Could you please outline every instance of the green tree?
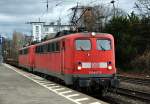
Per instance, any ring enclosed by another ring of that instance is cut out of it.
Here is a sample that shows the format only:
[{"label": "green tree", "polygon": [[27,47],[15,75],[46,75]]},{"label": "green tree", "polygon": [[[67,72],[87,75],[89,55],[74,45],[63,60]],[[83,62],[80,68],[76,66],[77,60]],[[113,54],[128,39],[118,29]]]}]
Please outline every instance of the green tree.
[{"label": "green tree", "polygon": [[113,34],[115,39],[116,47],[116,55],[117,63],[118,67],[130,67],[130,62],[138,53],[137,39],[140,37],[141,38],[140,34],[139,33],[140,30],[138,29],[142,28],[140,26],[140,18],[133,13],[135,12],[132,12],[132,13],[126,16],[121,16],[113,17],[106,26],[105,28],[105,32],[107,32]]}]

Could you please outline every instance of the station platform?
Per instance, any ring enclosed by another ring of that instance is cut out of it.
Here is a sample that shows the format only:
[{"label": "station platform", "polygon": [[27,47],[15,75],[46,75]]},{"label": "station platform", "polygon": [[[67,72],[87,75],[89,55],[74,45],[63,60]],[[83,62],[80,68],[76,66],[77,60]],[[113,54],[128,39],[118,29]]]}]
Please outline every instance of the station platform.
[{"label": "station platform", "polygon": [[51,92],[39,85],[21,75],[10,69],[6,67],[2,64],[0,66],[0,104],[74,104],[74,103],[62,97],[55,94],[56,93]]},{"label": "station platform", "polygon": [[[20,70],[20,71],[9,65],[5,64],[0,64],[0,104],[107,104],[107,103],[93,99],[82,97],[84,98],[79,97],[78,99],[72,100],[71,97],[76,97],[83,94],[80,94],[70,90],[68,92],[68,88],[60,88],[58,87],[62,87],[57,85],[55,86],[51,86],[54,85],[55,85],[50,82],[45,82],[44,79],[30,73],[25,72]],[[69,94],[70,92],[70,95],[66,95],[64,94]],[[31,80],[30,78],[31,76]],[[41,83],[43,84],[40,84]],[[49,87],[46,87],[47,86]]]}]

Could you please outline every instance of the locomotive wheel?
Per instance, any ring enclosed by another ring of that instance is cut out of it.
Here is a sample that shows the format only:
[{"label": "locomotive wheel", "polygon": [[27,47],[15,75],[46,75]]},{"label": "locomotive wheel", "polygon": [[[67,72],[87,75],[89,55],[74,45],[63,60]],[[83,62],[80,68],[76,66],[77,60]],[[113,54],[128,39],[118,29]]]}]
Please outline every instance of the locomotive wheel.
[{"label": "locomotive wheel", "polygon": [[100,89],[100,95],[103,97],[107,96],[108,92],[108,88],[106,87],[107,88],[102,87],[104,88]]},{"label": "locomotive wheel", "polygon": [[79,91],[81,90],[79,86],[79,81],[77,80],[75,80],[73,84],[73,88]]},{"label": "locomotive wheel", "polygon": [[33,68],[30,68],[29,72],[33,73]]}]

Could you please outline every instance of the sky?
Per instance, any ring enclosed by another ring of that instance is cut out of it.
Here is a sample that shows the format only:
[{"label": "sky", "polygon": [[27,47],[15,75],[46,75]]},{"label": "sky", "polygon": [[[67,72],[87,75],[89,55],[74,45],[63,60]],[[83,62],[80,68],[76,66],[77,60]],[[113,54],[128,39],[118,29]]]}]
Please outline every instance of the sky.
[{"label": "sky", "polygon": [[[106,5],[107,6],[112,6],[110,3],[111,0],[49,0],[49,8],[47,13],[46,8],[46,0],[0,0],[0,34],[2,34],[6,37],[11,37],[14,30],[15,31],[21,32],[24,34],[31,35],[31,26],[26,22],[37,21],[39,20],[39,17],[41,21],[52,22],[56,22],[59,17],[61,18],[65,24],[71,12],[70,8],[76,5],[78,1],[79,5],[89,5],[100,4],[102,3]],[[121,8],[127,12],[129,13],[134,10],[134,4],[136,0],[115,0],[115,6]]]}]

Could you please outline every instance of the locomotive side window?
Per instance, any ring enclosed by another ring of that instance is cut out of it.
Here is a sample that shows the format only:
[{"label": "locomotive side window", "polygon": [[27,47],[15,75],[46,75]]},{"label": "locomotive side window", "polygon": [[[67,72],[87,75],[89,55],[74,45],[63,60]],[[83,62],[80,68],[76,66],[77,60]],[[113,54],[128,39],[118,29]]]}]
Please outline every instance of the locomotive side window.
[{"label": "locomotive side window", "polygon": [[48,52],[52,52],[55,51],[55,43],[49,43],[48,46]]},{"label": "locomotive side window", "polygon": [[62,46],[61,50],[65,50],[65,41],[62,41]]},{"label": "locomotive side window", "polygon": [[36,53],[40,52],[38,50],[38,48],[39,50],[38,45],[35,50]]},{"label": "locomotive side window", "polygon": [[36,53],[41,53],[42,49],[41,50],[41,46],[37,46],[36,49]]},{"label": "locomotive side window", "polygon": [[40,53],[43,53],[44,51],[44,47],[42,46],[40,46]]},{"label": "locomotive side window", "polygon": [[48,45],[48,52],[51,52],[52,50],[52,44],[50,42]]},{"label": "locomotive side window", "polygon": [[52,52],[55,51],[55,43],[51,43],[52,45]]},{"label": "locomotive side window", "polygon": [[56,52],[60,51],[60,42],[52,42],[54,43],[50,43],[39,46],[36,47],[36,53],[38,53],[42,54],[48,52]]},{"label": "locomotive side window", "polygon": [[28,54],[28,49],[24,49],[24,54]]},{"label": "locomotive side window", "polygon": [[26,49],[21,50],[20,49],[19,54],[23,55],[28,54],[28,48]]},{"label": "locomotive side window", "polygon": [[22,50],[21,51],[20,49],[19,54],[22,54]]},{"label": "locomotive side window", "polygon": [[54,43],[49,43],[47,49],[48,47],[47,51],[49,52],[53,52],[60,51],[60,42],[52,42]]},{"label": "locomotive side window", "polygon": [[60,42],[56,42],[56,51],[60,51]]},{"label": "locomotive side window", "polygon": [[82,51],[87,50],[91,50],[91,44],[90,40],[76,40],[76,50],[84,50]]},{"label": "locomotive side window", "polygon": [[107,39],[101,39],[97,40],[97,49],[100,50],[105,50],[103,51],[107,50],[111,50],[111,41]]},{"label": "locomotive side window", "polygon": [[47,44],[46,44],[42,46],[43,50],[43,52],[47,52]]}]

